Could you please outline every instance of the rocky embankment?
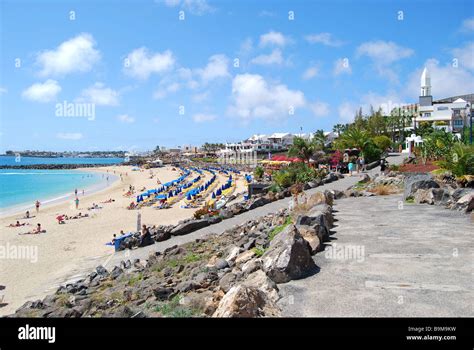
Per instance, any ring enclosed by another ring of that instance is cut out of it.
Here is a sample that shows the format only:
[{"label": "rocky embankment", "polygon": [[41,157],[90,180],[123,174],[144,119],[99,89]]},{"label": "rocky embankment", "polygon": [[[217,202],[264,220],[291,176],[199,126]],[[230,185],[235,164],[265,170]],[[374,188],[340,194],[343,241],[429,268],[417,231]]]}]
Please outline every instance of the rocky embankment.
[{"label": "rocky embankment", "polygon": [[[218,211],[213,215],[206,214],[198,218],[185,219],[174,225],[157,225],[150,227],[151,238],[150,242],[140,243],[140,233],[136,232],[133,236],[124,239],[120,245],[119,250],[130,249],[141,245],[150,245],[156,242],[164,241],[170,239],[174,236],[186,235],[200,229],[220,222],[224,220],[272,202],[278,200],[292,196],[293,188],[290,187],[279,192],[269,192],[255,195],[247,201],[243,202],[238,202],[223,208]],[[303,189],[315,188],[322,185],[336,181],[344,176],[334,173],[330,173],[321,179],[316,179],[304,185]],[[231,197],[229,201],[234,200]]]},{"label": "rocky embankment", "polygon": [[449,176],[435,176],[431,174],[423,173],[409,173],[391,172],[386,175],[379,175],[372,178],[367,175],[360,181],[349,189],[342,192],[337,191],[335,194],[336,199],[348,197],[383,195],[403,192],[403,198],[405,202],[419,204],[439,205],[449,209],[470,213],[474,208],[474,178],[468,177],[470,180],[465,182],[461,185],[453,178]]},{"label": "rocky embankment", "polygon": [[60,287],[55,293],[40,300],[25,303],[12,317],[225,317],[268,317],[281,315],[276,302],[279,298],[278,284],[312,275],[319,270],[311,256],[323,249],[324,242],[328,240],[333,222],[332,206],[334,197],[333,192],[317,193],[301,201],[290,211],[286,209],[239,225],[218,235],[214,235],[152,254],[146,261],[124,261],[109,271],[100,266],[85,279]]}]

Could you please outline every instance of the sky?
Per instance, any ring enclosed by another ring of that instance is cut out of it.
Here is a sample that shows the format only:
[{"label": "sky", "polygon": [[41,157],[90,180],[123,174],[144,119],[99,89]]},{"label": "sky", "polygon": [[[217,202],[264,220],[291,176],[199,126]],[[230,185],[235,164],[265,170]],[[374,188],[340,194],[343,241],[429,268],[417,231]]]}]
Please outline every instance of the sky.
[{"label": "sky", "polygon": [[474,92],[474,8],[472,1],[451,0],[423,1],[338,0],[326,1],[231,0],[45,1],[0,0],[0,152],[11,150],[91,151],[100,150],[146,151],[161,146],[201,145],[205,142],[233,142],[245,139],[254,134],[270,134],[275,132],[308,133],[320,129],[331,131],[334,124],[351,122],[359,106],[367,113],[371,106],[388,111],[399,104],[416,103],[419,95],[420,76],[425,65],[431,73],[433,99]]}]

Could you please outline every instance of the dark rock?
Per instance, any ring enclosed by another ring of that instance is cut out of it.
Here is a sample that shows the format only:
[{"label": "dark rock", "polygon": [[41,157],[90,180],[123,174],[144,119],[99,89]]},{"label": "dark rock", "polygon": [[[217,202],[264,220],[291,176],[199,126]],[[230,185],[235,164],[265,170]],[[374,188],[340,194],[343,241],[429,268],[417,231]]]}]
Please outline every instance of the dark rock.
[{"label": "dark rock", "polygon": [[176,294],[173,288],[169,288],[160,286],[154,289],[153,292],[156,299],[160,301],[169,300]]},{"label": "dark rock", "polygon": [[111,273],[111,277],[114,279],[115,279],[120,276],[123,272],[123,269],[117,266],[115,267],[114,268]]},{"label": "dark rock", "polygon": [[189,233],[210,225],[209,221],[206,219],[201,219],[197,220],[192,220],[188,222],[177,225],[172,231],[171,229],[171,235],[177,236],[178,235],[185,235]]},{"label": "dark rock", "polygon": [[223,269],[227,268],[229,266],[227,261],[224,259],[218,259],[215,264],[216,269],[220,270]]},{"label": "dark rock", "polygon": [[299,233],[294,225],[289,225],[279,234],[272,240],[268,249],[262,257],[264,269],[268,276],[276,283],[284,283],[294,279],[298,279],[308,275],[316,270],[317,268],[311,256],[311,248],[304,238]]},{"label": "dark rock", "polygon": [[199,287],[197,284],[192,281],[184,281],[180,283],[176,286],[176,288],[177,290],[182,293],[190,291],[195,289]]},{"label": "dark rock", "polygon": [[103,277],[107,277],[109,274],[109,273],[102,265],[98,265],[100,266],[96,267],[96,271],[99,276]]},{"label": "dark rock", "polygon": [[408,199],[406,198],[414,197],[414,195],[418,189],[440,188],[439,184],[435,181],[433,179],[431,175],[423,174],[421,175],[417,175],[407,176],[405,179],[404,200]]},{"label": "dark rock", "polygon": [[160,231],[155,234],[154,239],[157,242],[159,242],[167,240],[171,238],[171,234],[170,231]]}]

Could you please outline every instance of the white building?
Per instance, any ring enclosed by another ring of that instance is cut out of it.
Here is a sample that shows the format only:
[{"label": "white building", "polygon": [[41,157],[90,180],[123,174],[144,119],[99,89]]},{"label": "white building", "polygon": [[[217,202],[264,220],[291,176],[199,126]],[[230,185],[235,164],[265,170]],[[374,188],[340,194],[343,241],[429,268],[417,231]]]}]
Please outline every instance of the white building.
[{"label": "white building", "polygon": [[429,122],[434,128],[443,129],[450,132],[460,132],[464,126],[469,126],[469,116],[472,111],[472,95],[459,96],[458,98],[450,98],[434,102],[431,93],[431,80],[429,72],[426,67],[421,75],[420,84],[420,94],[419,101],[418,116],[414,119],[415,127],[417,127],[424,122]]}]

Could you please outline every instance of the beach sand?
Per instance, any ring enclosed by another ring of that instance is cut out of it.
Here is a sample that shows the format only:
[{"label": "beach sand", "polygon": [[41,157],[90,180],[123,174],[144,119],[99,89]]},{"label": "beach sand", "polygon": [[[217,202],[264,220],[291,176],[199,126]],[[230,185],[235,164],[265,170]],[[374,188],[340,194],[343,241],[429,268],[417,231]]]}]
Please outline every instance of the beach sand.
[{"label": "beach sand", "polygon": [[[123,180],[119,179],[109,187],[93,194],[83,196],[80,188],[78,196],[80,200],[78,211],[72,201],[41,207],[38,215],[34,209],[29,212],[37,217],[26,220],[20,219],[20,223],[27,222],[32,225],[15,228],[6,228],[9,224],[14,223],[23,216],[23,212],[0,219],[0,246],[7,247],[10,252],[16,249],[27,247],[37,252],[37,259],[32,254],[31,259],[15,259],[11,256],[1,260],[0,277],[0,285],[6,286],[5,290],[0,291],[0,305],[8,304],[0,308],[0,315],[11,314],[26,301],[40,299],[53,292],[61,284],[78,272],[83,273],[106,261],[114,251],[113,247],[104,244],[110,242],[114,234],[136,230],[137,211],[125,209],[135,197],[128,198],[123,196],[131,184],[138,191],[143,187],[149,189],[157,187],[156,178],[163,183],[179,177],[179,169],[173,171],[171,166],[140,171],[132,171],[130,166],[114,166],[92,169],[96,171],[118,175],[123,174]],[[195,210],[180,208],[180,202],[169,209],[159,210],[147,207],[140,210],[142,223],[147,225],[174,224],[183,219],[192,217]],[[80,212],[88,213],[90,217],[71,220],[67,220],[65,224],[58,224],[56,217],[61,214],[74,215]],[[34,235],[18,235],[31,230],[40,222],[46,233]],[[244,179],[240,179],[237,183],[236,193],[245,191]],[[91,211],[86,210],[94,203],[99,204],[103,209]],[[224,183],[226,177],[219,174],[218,179],[220,183]],[[102,203],[110,198],[115,199],[113,203]],[[210,179],[210,174],[206,171],[205,180]],[[150,171],[156,176],[150,180]],[[197,177],[195,172],[189,179]],[[89,167],[86,171],[92,171]]]}]

